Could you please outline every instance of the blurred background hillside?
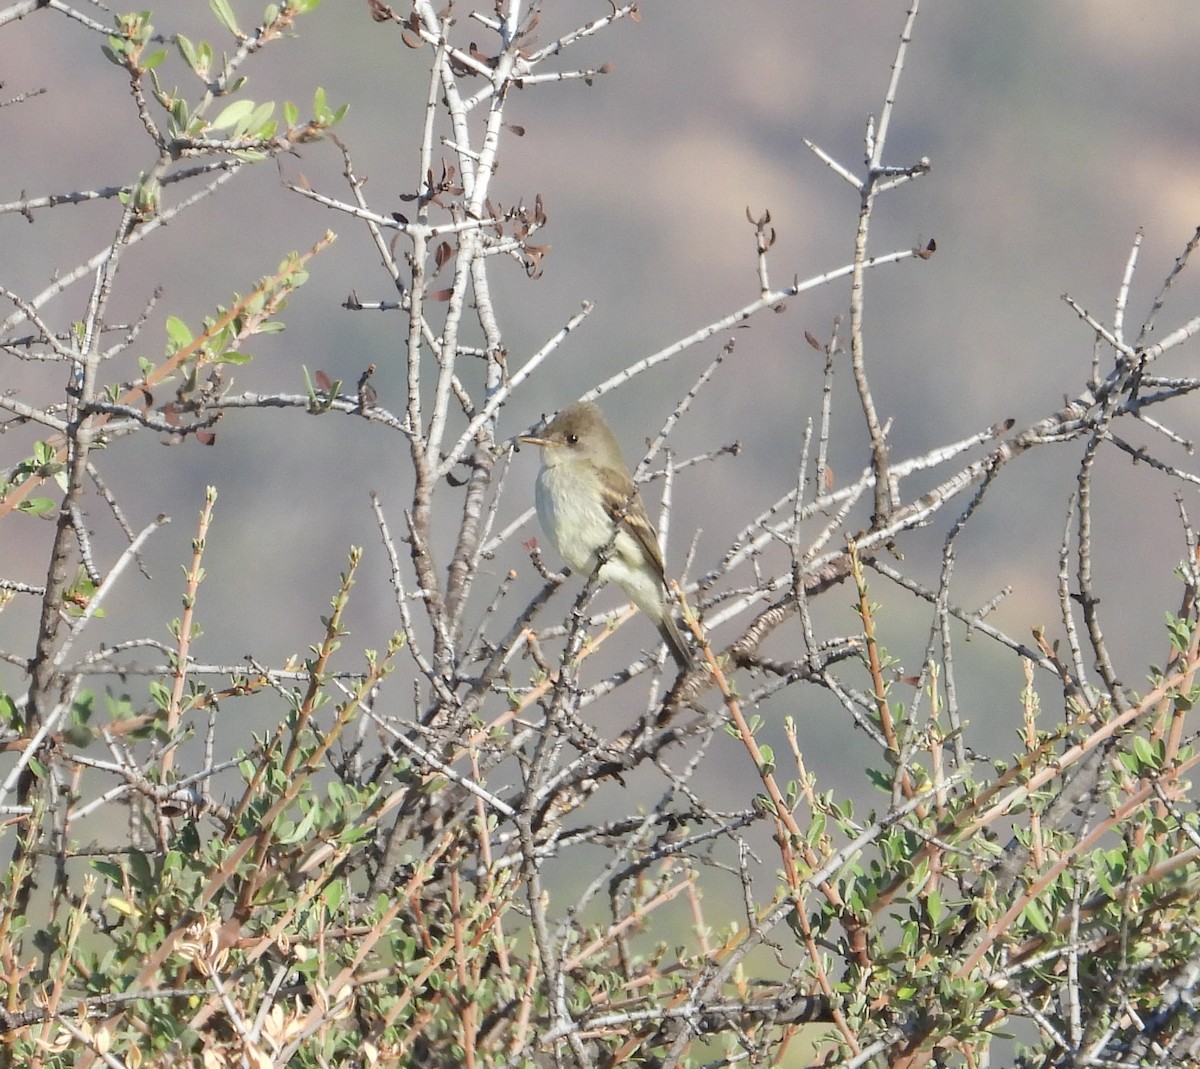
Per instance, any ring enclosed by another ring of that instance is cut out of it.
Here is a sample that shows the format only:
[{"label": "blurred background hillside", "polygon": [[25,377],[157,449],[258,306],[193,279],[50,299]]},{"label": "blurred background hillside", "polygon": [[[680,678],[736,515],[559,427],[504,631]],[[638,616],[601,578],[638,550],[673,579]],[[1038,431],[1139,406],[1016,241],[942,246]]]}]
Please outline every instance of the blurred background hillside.
[{"label": "blurred background hillside", "polygon": [[[1191,2],[1006,5],[927,0],[918,19],[890,135],[888,164],[930,159],[933,172],[883,199],[871,235],[876,254],[936,239],[937,255],[870,272],[867,293],[867,350],[876,399],[900,459],[1012,417],[1021,429],[1084,386],[1093,337],[1060,298],[1064,291],[1107,320],[1137,228],[1146,232],[1130,303],[1131,334],[1200,220],[1199,9]],[[758,296],[751,214],[768,209],[779,238],[769,260],[776,287],[850,262],[858,195],[804,147],[805,137],[860,172],[867,116],[879,113],[907,4],[898,2],[802,3],[791,0],[647,2],[641,15],[567,51],[561,68],[613,64],[596,82],[531,87],[510,102],[506,117],[525,131],[503,143],[495,189],[505,204],[544,198],[551,251],[535,281],[513,263],[491,273],[511,365],[518,366],[588,300],[596,310],[500,416],[500,435],[513,436],[618,370]],[[397,621],[368,491],[377,489],[398,530],[406,497],[403,437],[368,422],[288,411],[222,419],[214,446],[164,446],[148,433],[112,445],[102,469],[135,530],[165,510],[174,520],[144,552],[154,582],[128,573],[91,641],[142,633],[166,640],[206,484],[220,491],[197,613],[205,633],[194,654],[205,663],[276,662],[313,642],[350,544],[368,547],[346,647],[380,646]],[[364,228],[280,188],[281,177],[346,199],[340,152],[328,141],[244,172],[185,222],[131,249],[121,265],[117,308],[132,321],[160,282],[166,284],[139,346],[160,359],[168,313],[193,325],[331,227],[340,234],[282,316],[289,329],[253,345],[254,363],[232,371],[237,390],[302,393],[302,366],[351,383],[373,362],[379,403],[399,413],[405,396],[399,317],[341,307],[351,291],[364,301],[396,299]],[[671,440],[678,458],[740,440],[742,454],[688,470],[676,482],[668,562],[676,573],[697,529],[699,572],[747,519],[768,505],[797,463],[802,422],[818,412],[822,357],[803,341],[806,329],[823,342],[848,303],[846,281],[804,293],[781,315],[756,318]],[[0,200],[130,182],[153,158],[120,71],[101,55],[102,36],[44,9],[0,29],[0,99],[46,90],[0,112]],[[245,68],[252,100],[295,100],[305,116],[314,84],[350,112],[338,129],[377,212],[403,211],[419,180],[416,151],[428,84],[428,55],[405,48],[396,27],[371,21],[366,0],[327,0],[290,41],[268,47]],[[962,546],[957,599],[968,606],[1014,586],[993,620],[1022,638],[1037,624],[1059,633],[1054,567],[1078,450],[1024,457],[1028,470],[997,489]],[[1140,479],[1133,496],[1101,502],[1096,565],[1104,597],[1124,608],[1106,621],[1121,673],[1139,686],[1183,552],[1172,482]],[[0,218],[0,285],[26,296],[105,245],[121,208],[105,201]],[[719,335],[602,400],[631,460],[728,337]],[[0,527],[4,576],[36,584],[44,580],[45,521],[14,515]],[[832,462],[837,482],[849,482],[869,461],[847,370],[840,378]],[[161,0],[152,7],[157,31],[232,45],[199,0]],[[0,648],[27,657],[37,615],[31,598],[0,614]],[[608,10],[600,0],[545,4],[540,43]],[[516,457],[500,511],[503,523],[530,507],[536,456]],[[980,676],[979,699],[1002,680],[1002,703],[1014,703],[1021,679],[1014,659],[998,657]],[[1197,281],[1184,275],[1159,323],[1163,334],[1197,311]],[[86,282],[49,305],[47,320],[62,330],[83,315]],[[110,561],[124,541],[96,500],[89,513],[101,556]],[[493,561],[495,576],[530,570],[520,542],[539,533],[534,522]],[[848,592],[834,592],[821,609],[853,632]],[[22,365],[5,389],[33,390],[47,369]],[[173,51],[158,73],[168,85],[191,77]],[[935,578],[939,538],[909,558]],[[900,653],[911,672],[925,642],[924,624]],[[0,441],[6,469],[28,451],[15,435]],[[23,673],[4,664],[0,686],[20,692]],[[997,714],[1000,739],[1017,725],[1016,711]],[[1187,346],[1159,372],[1186,373]],[[232,0],[247,25],[260,9]]]}]

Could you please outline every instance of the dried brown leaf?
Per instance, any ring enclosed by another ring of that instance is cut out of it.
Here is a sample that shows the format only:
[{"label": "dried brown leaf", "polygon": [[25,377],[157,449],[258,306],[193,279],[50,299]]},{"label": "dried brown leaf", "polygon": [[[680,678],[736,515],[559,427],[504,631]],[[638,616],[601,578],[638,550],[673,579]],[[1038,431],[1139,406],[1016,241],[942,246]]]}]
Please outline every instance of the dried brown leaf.
[{"label": "dried brown leaf", "polygon": [[495,57],[489,56],[480,51],[474,42],[470,42],[468,50],[468,54],[479,63],[490,68],[495,66],[497,61]]},{"label": "dried brown leaf", "polygon": [[436,247],[434,256],[435,264],[434,276],[440,272],[447,262],[451,260],[454,254],[451,246],[448,241],[443,241]]},{"label": "dried brown leaf", "polygon": [[542,274],[541,262],[551,249],[551,245],[536,246],[526,245],[524,249],[526,256],[526,273],[529,278],[539,278]]},{"label": "dried brown leaf", "polygon": [[371,363],[363,372],[357,383],[357,391],[359,406],[363,409],[375,405],[377,398],[377,394],[374,388],[369,384],[369,380],[375,373],[378,365]]}]

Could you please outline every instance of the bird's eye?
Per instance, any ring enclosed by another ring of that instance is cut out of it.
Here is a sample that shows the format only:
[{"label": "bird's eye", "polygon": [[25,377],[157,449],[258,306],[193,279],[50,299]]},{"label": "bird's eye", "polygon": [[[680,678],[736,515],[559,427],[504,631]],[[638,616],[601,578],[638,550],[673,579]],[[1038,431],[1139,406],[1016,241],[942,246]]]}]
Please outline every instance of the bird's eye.
[{"label": "bird's eye", "polygon": [[567,441],[568,445],[574,446],[578,443],[579,439],[578,434],[569,434],[567,437]]}]

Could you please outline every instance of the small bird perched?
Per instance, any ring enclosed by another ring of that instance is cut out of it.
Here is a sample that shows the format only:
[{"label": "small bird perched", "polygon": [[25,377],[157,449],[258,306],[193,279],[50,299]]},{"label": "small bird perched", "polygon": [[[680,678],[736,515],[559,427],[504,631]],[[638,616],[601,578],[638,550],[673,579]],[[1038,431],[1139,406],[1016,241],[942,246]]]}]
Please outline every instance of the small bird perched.
[{"label": "small bird perched", "polygon": [[590,576],[603,554],[599,575],[601,582],[616,581],[639,609],[655,624],[680,668],[688,668],[693,659],[672,617],[662,554],[655,534],[617,441],[597,405],[582,402],[573,404],[559,412],[540,436],[522,436],[520,440],[542,447],[542,466],[536,480],[535,502],[540,523],[562,558],[575,571]]}]

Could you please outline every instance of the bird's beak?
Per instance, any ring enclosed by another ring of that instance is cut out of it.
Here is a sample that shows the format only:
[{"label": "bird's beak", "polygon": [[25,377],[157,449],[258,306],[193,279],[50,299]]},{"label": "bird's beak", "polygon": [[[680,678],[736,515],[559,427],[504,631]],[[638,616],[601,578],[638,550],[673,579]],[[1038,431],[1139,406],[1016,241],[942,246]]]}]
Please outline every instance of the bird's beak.
[{"label": "bird's beak", "polygon": [[551,440],[531,435],[518,436],[518,440],[525,443],[542,447],[552,447],[554,444]]}]

